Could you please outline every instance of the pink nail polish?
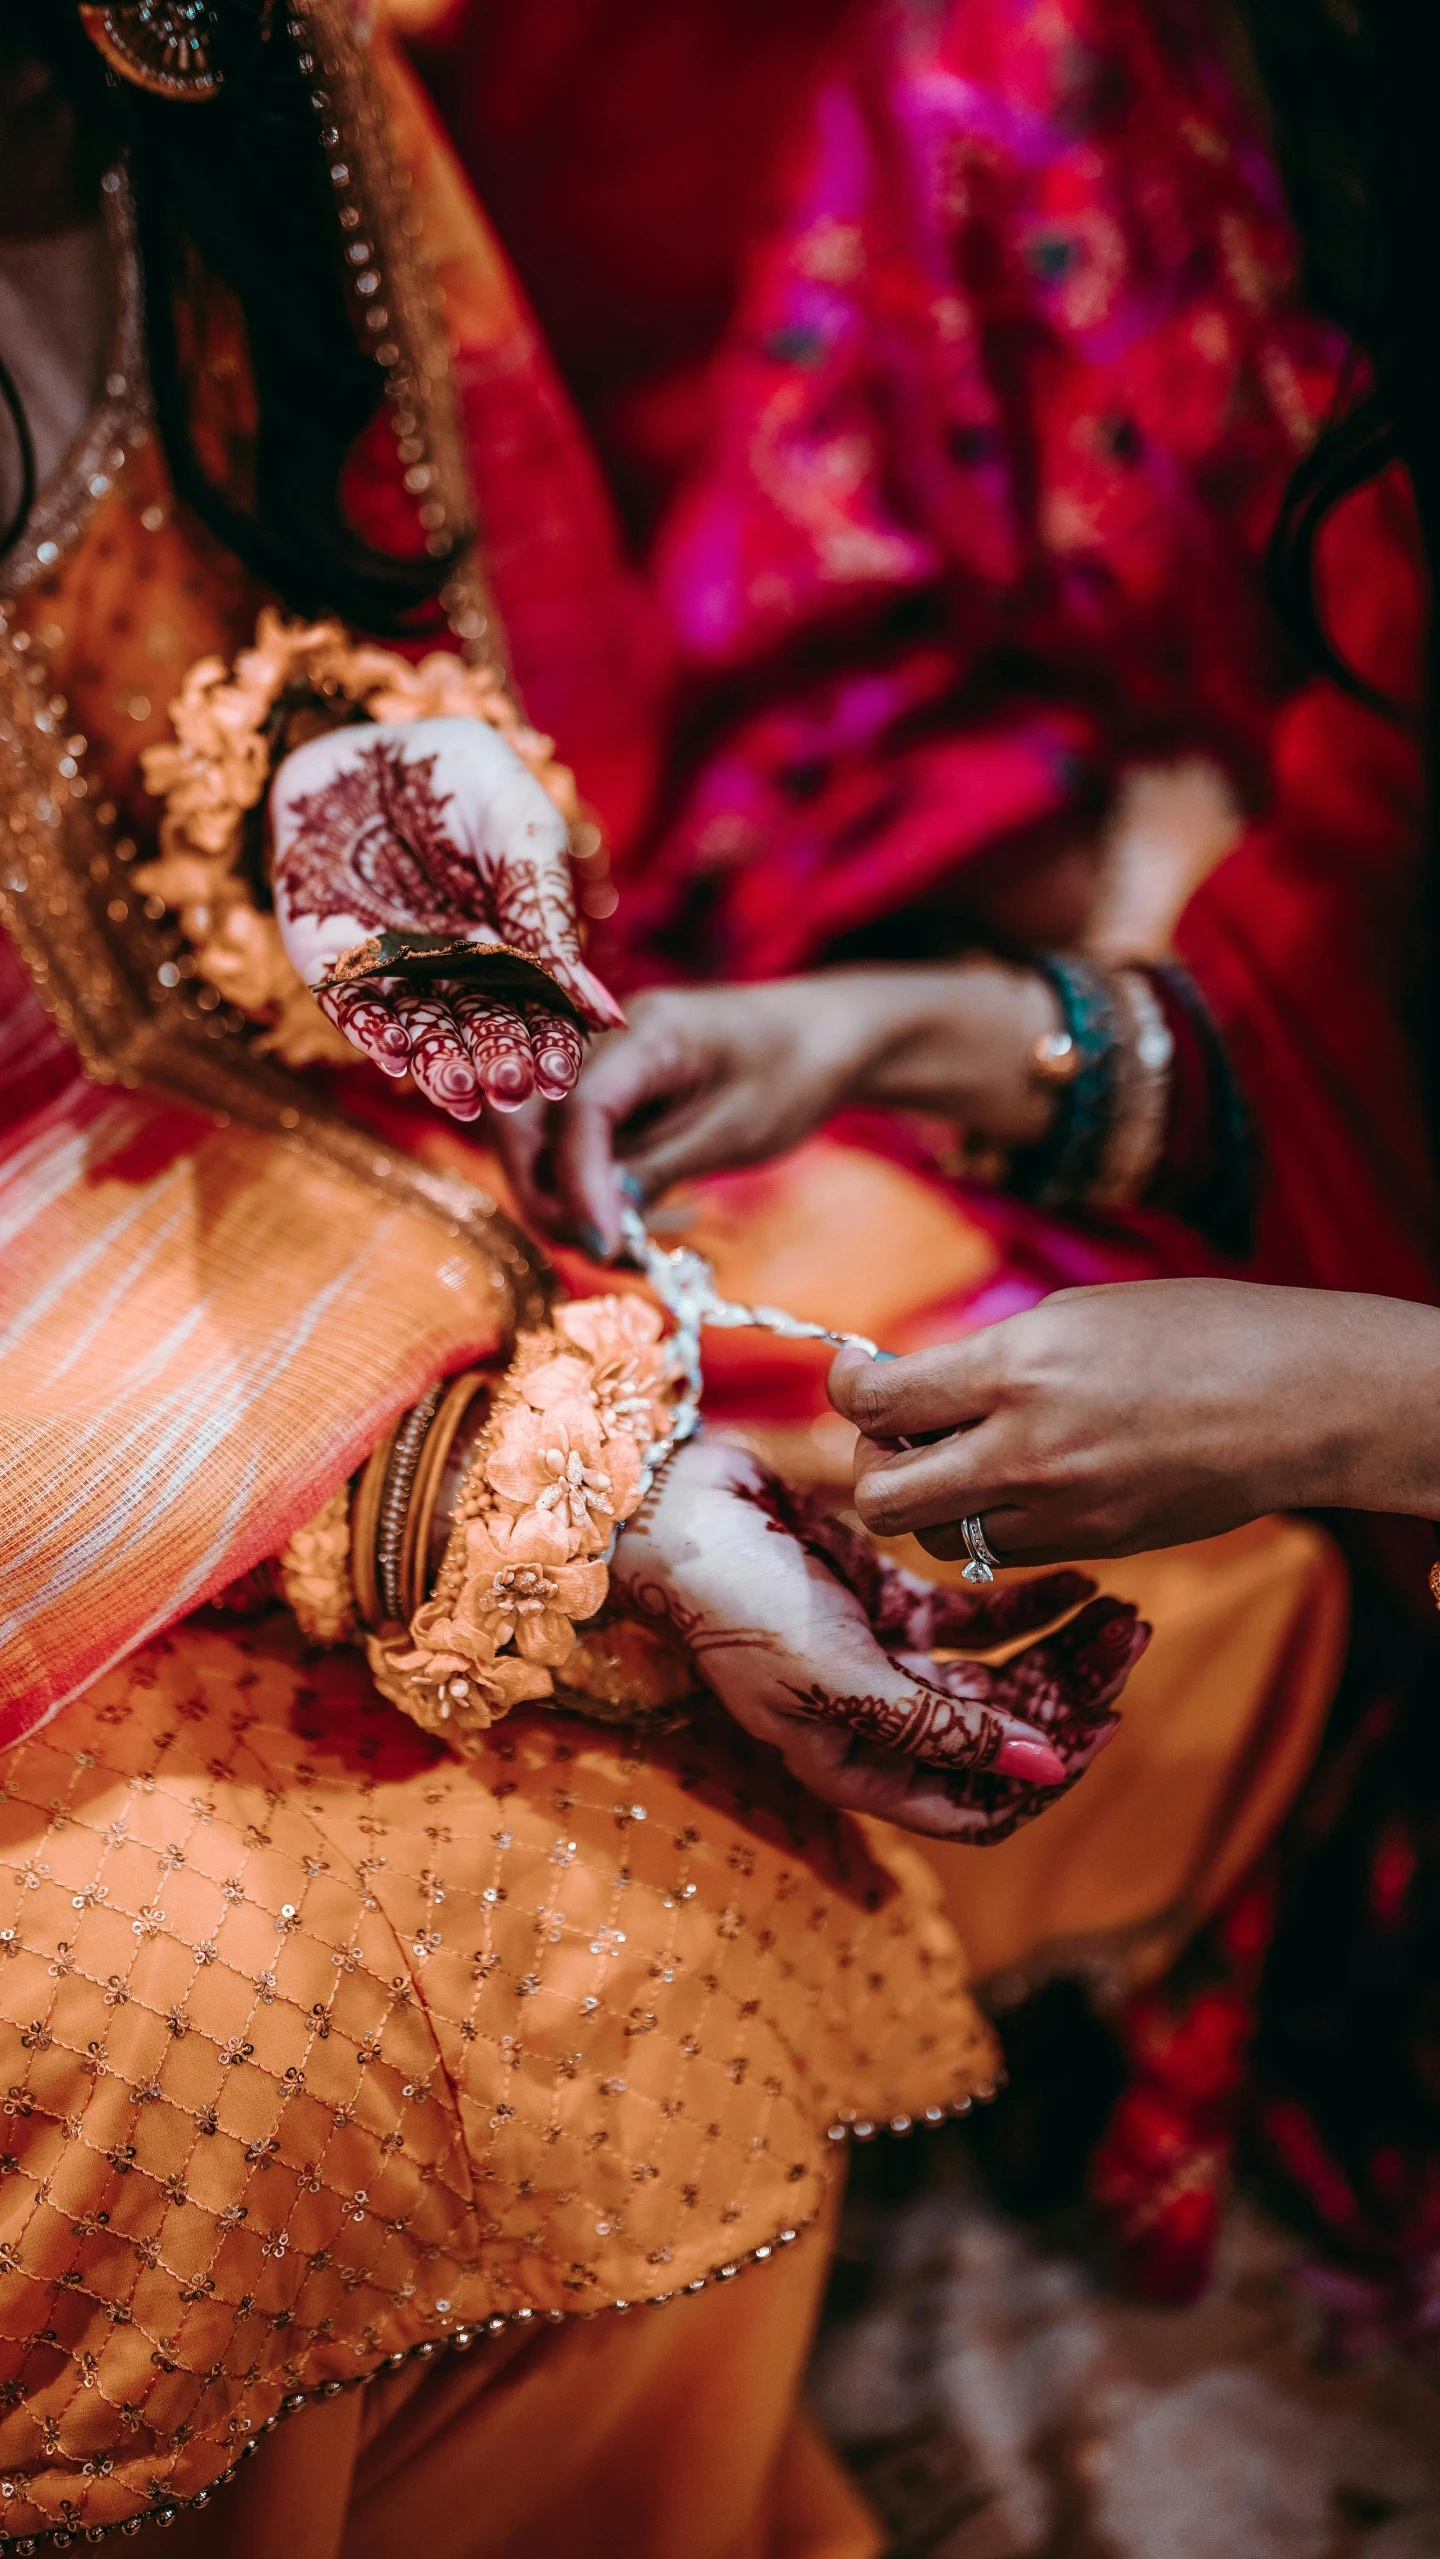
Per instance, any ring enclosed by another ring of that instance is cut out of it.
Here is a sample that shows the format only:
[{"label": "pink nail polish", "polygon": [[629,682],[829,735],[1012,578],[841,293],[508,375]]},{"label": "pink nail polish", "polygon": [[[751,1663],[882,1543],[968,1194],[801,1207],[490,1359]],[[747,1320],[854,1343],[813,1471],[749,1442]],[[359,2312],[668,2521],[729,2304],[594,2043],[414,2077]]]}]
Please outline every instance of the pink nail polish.
[{"label": "pink nail polish", "polygon": [[1050,1746],[1038,1738],[1012,1736],[1005,1739],[991,1765],[995,1773],[1037,1785],[1054,1785],[1064,1783],[1067,1773],[1064,1763]]}]

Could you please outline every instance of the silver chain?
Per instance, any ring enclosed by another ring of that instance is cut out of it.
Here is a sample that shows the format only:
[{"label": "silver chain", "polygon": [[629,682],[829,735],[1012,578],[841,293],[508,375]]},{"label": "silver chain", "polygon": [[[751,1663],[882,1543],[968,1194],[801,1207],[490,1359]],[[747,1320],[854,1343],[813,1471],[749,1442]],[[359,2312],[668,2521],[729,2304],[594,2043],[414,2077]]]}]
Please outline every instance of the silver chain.
[{"label": "silver chain", "polygon": [[838,1348],[855,1347],[875,1358],[877,1346],[866,1337],[801,1319],[780,1308],[747,1305],[721,1297],[715,1286],[712,1266],[688,1246],[670,1250],[657,1245],[636,1208],[626,1207],[621,1210],[621,1235],[631,1259],[642,1271],[675,1325],[666,1345],[670,1379],[680,1390],[671,1409],[669,1430],[649,1445],[642,1462],[642,1492],[648,1492],[665,1460],[699,1428],[703,1381],[701,1334],[705,1325],[720,1329],[758,1328],[789,1340],[820,1340]]}]

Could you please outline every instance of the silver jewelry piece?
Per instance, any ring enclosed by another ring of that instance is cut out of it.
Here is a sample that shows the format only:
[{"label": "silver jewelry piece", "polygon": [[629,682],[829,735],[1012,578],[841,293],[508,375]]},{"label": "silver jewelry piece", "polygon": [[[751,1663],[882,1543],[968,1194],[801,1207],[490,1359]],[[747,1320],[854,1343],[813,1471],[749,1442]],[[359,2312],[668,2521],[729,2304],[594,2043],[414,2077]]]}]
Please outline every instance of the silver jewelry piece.
[{"label": "silver jewelry piece", "polygon": [[666,1250],[655,1241],[636,1207],[627,1206],[620,1213],[621,1236],[631,1261],[644,1272],[675,1326],[664,1347],[669,1378],[676,1391],[667,1431],[642,1453],[640,1484],[642,1497],[675,1449],[699,1430],[703,1379],[701,1348],[701,1328],[731,1329],[754,1327],[787,1339],[823,1341],[835,1347],[856,1347],[875,1358],[876,1346],[868,1337],[829,1328],[798,1318],[781,1309],[744,1305],[719,1296],[709,1262],[689,1248]]},{"label": "silver jewelry piece", "polygon": [[1000,1560],[991,1548],[985,1536],[979,1516],[970,1515],[961,1520],[961,1531],[970,1559],[962,1570],[962,1580],[972,1584],[988,1584],[993,1581],[995,1571],[1002,1568]]}]

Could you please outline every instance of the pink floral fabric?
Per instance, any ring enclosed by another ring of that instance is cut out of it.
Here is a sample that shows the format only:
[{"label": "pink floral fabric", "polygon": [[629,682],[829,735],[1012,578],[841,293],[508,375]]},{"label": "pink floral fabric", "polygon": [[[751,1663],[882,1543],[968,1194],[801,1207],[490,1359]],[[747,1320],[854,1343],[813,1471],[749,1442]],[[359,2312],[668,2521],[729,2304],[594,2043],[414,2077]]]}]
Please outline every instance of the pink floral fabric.
[{"label": "pink floral fabric", "polygon": [[1193,0],[895,0],[860,16],[814,107],[782,228],[762,249],[715,386],[711,454],[673,512],[656,565],[663,603],[704,727],[667,820],[633,868],[620,922],[631,972],[761,976],[797,966],[913,902],[959,895],[974,860],[1093,816],[1118,760],[1182,749],[1215,754],[1253,803],[1267,794],[1270,719],[1293,679],[1265,607],[1259,564],[1286,479],[1335,397],[1346,349],[1298,300],[1296,247],[1259,126],[1235,91]]}]

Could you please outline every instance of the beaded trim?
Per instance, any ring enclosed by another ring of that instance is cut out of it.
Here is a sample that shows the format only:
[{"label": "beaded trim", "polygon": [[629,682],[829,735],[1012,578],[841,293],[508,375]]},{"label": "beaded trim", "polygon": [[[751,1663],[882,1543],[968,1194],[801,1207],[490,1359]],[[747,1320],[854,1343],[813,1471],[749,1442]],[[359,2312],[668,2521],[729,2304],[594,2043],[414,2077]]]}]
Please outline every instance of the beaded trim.
[{"label": "beaded trim", "polygon": [[385,379],[385,394],[407,493],[419,499],[418,516],[431,557],[455,556],[456,571],[440,597],[457,638],[502,671],[507,661],[503,632],[477,557],[473,506],[438,292],[417,251],[421,225],[408,208],[411,178],[392,156],[385,105],[366,57],[369,31],[339,0],[306,0],[287,21],[301,75],[316,80],[310,96],[345,246],[344,256],[362,332]]},{"label": "beaded trim", "polygon": [[131,450],[148,441],[151,430],[143,341],[143,303],[130,188],[124,170],[116,167],[102,178],[102,208],[116,290],[117,308],[103,395],[57,474],[40,494],[24,529],[0,560],[0,594],[14,596],[51,570],[78,538],[97,503],[108,495]]},{"label": "beaded trim", "polygon": [[[638,2303],[620,2300],[581,2312],[518,2310],[467,2323],[386,2356],[369,2372],[344,2379],[334,2378],[308,2391],[289,2394],[242,2448],[230,2468],[191,2498],[169,2500],[116,2524],[56,2529],[16,2536],[0,2531],[0,2549],[14,2553],[16,2559],[40,2559],[40,2554],[94,2544],[119,2536],[132,2537],[146,2527],[169,2528],[185,2513],[204,2510],[285,2419],[322,2400],[332,2399],[444,2352],[462,2353],[514,2329],[568,2325],[670,2304],[731,2281],[797,2242],[815,2225],[812,2219],[781,2228],[773,2238],[724,2262],[671,2293],[653,2295]],[[883,2123],[850,2115],[828,2126],[825,2139],[837,2147],[849,2140],[863,2143],[886,2131],[900,2137],[968,2115],[976,2104],[990,2104],[1006,2083],[1003,2071],[964,2097]]]},{"label": "beaded trim", "polygon": [[424,1444],[442,1399],[443,1385],[438,1383],[407,1415],[393,1442],[380,1502],[376,1536],[376,1572],[384,1618],[393,1623],[405,1614],[401,1578],[401,1557],[410,1500]]}]

